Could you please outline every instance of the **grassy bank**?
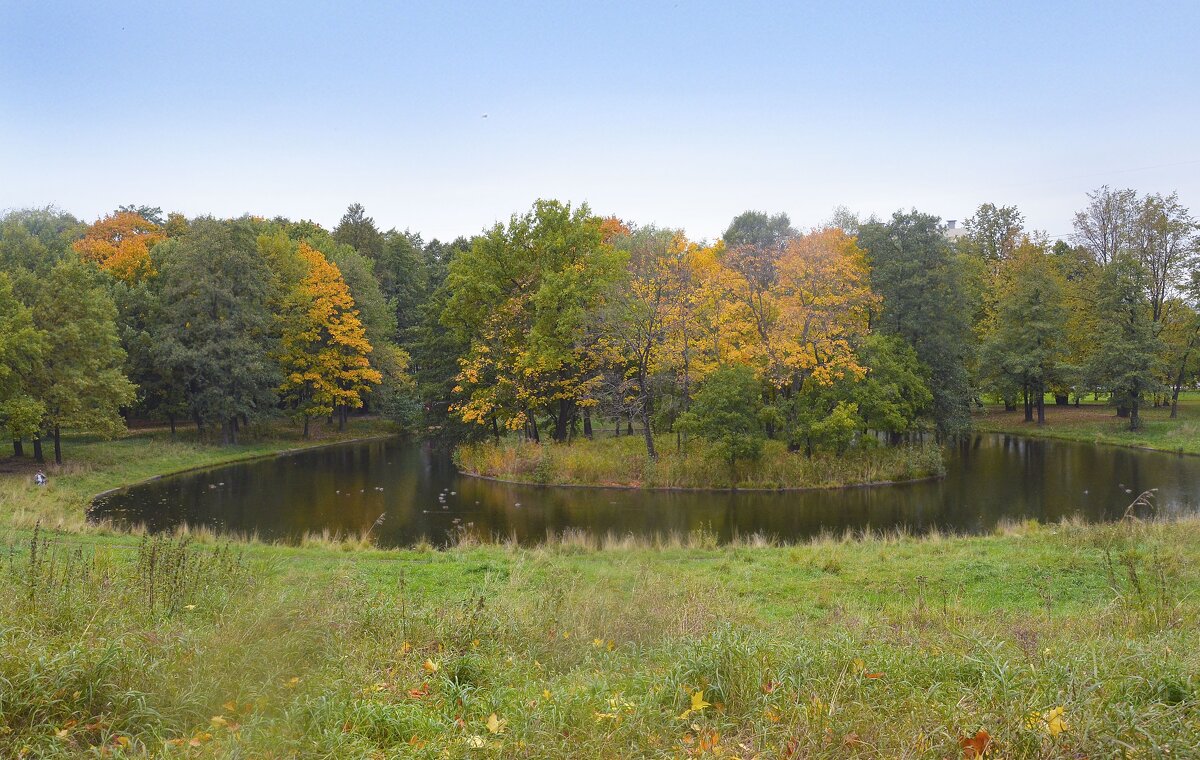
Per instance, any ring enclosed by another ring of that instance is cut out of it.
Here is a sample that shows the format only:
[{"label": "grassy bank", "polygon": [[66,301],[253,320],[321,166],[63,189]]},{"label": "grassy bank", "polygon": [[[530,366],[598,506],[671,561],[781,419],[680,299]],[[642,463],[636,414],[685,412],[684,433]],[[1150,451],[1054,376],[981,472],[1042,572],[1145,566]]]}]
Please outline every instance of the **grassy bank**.
[{"label": "grassy bank", "polygon": [[461,446],[454,455],[459,469],[472,474],[530,483],[685,488],[818,488],[914,479],[944,474],[941,450],[934,446],[901,446],[849,451],[845,454],[817,453],[810,457],[789,451],[781,441],[766,441],[762,456],[757,462],[740,463],[735,474],[726,462],[699,441],[692,441],[680,452],[672,435],[655,438],[660,461],[652,461],[645,455],[645,445],[640,435],[579,440],[567,445],[542,445],[503,438],[499,444],[489,441]]},{"label": "grassy bank", "polygon": [[[132,431],[114,441],[83,437],[68,437],[64,442],[64,465],[59,467],[52,464],[37,465],[30,456],[27,442],[25,458],[0,457],[0,526],[32,527],[39,520],[44,527],[69,530],[86,530],[85,510],[93,497],[101,492],[164,474],[275,454],[294,448],[324,444],[385,433],[392,429],[388,423],[373,419],[354,419],[348,430],[341,432],[315,425],[311,439],[302,438],[300,427],[282,422],[256,425],[244,432],[237,446],[221,446],[197,442],[194,430],[181,428],[174,440],[165,429]],[[40,466],[48,473],[50,483],[43,488],[33,485],[33,474]]]},{"label": "grassy bank", "polygon": [[987,732],[1004,758],[1183,757],[1200,744],[1200,667],[1196,591],[1200,589],[1200,521],[1169,525],[1021,526],[990,537],[827,540],[795,546],[684,544],[653,549],[629,540],[600,550],[577,536],[539,548],[461,546],[444,551],[337,551],[56,533],[36,538],[28,531],[0,532],[0,685],[0,757],[411,757],[416,758],[963,757],[960,740]]},{"label": "grassy bank", "polygon": [[974,417],[975,429],[985,432],[1001,432],[1095,443],[1140,447],[1200,455],[1200,394],[1189,393],[1181,395],[1177,420],[1170,419],[1170,408],[1146,406],[1141,409],[1142,428],[1136,432],[1128,430],[1128,419],[1117,418],[1114,407],[1101,403],[1085,403],[1078,407],[1048,405],[1046,409],[1046,424],[1042,426],[1024,421],[1023,411],[1004,412],[1000,406],[989,406]]}]

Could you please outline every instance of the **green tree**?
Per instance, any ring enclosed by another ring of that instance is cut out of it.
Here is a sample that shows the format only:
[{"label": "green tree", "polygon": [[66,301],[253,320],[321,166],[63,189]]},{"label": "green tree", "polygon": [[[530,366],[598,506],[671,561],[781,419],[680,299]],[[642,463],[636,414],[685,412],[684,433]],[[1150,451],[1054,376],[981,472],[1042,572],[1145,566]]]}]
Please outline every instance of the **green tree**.
[{"label": "green tree", "polygon": [[974,350],[969,318],[974,308],[964,281],[965,268],[944,237],[937,217],[913,211],[895,213],[888,223],[866,223],[860,228],[859,243],[867,252],[872,266],[871,279],[873,290],[883,298],[883,306],[873,326],[884,333],[901,337],[914,348],[920,361],[929,371],[929,388],[933,397],[932,412],[939,434],[953,434],[966,430],[970,423],[969,407],[971,392],[966,366]]},{"label": "green tree", "polygon": [[[38,429],[53,436],[55,463],[62,464],[61,428],[110,436],[125,428],[119,409],[134,403],[136,388],[124,375],[125,354],[120,345],[116,321],[117,312],[96,267],[67,259],[56,265],[28,296],[34,324],[46,336],[42,361],[33,368],[28,386],[44,412]],[[35,456],[40,455],[40,447],[35,440]]]},{"label": "green tree", "polygon": [[395,320],[401,333],[412,329],[421,319],[420,309],[430,290],[427,273],[425,269],[420,235],[406,231],[401,233],[393,229],[385,233],[382,254],[375,267],[381,287],[392,305]]},{"label": "green tree", "polygon": [[762,409],[761,386],[752,368],[745,365],[726,365],[716,370],[708,376],[697,392],[689,410],[681,415],[677,424],[683,430],[706,441],[717,450],[730,467],[730,471],[736,483],[738,461],[756,461],[761,455],[764,439],[760,413]]},{"label": "green tree", "polygon": [[164,254],[161,268],[163,317],[156,330],[158,359],[176,377],[183,378],[187,408],[201,431],[208,424],[220,424],[222,443],[236,443],[240,422],[264,415],[276,406],[275,388],[280,384],[279,370],[273,361],[272,318],[267,305],[273,279],[265,257],[257,250],[253,228],[247,220],[221,221],[210,218],[195,219],[187,236],[160,244]]},{"label": "green tree", "polygon": [[471,249],[453,259],[447,281],[450,295],[442,321],[472,342],[458,377],[466,398],[456,409],[465,421],[486,425],[501,417],[511,429],[528,429],[534,440],[538,439],[536,414],[546,413],[554,420],[554,440],[565,441],[580,407],[594,404],[606,356],[604,346],[588,342],[588,327],[594,320],[610,286],[621,274],[624,257],[604,243],[599,221],[584,204],[578,208],[555,201],[539,200],[528,214],[513,216],[508,225],[497,225],[475,241]]},{"label": "green tree", "polygon": [[52,206],[40,208],[14,210],[0,217],[0,270],[12,272],[19,269],[31,271],[44,276],[60,261],[66,258],[72,258],[71,243],[82,235],[86,227],[75,217]]},{"label": "green tree", "polygon": [[981,349],[981,363],[991,377],[1017,385],[1024,391],[1026,421],[1032,421],[1035,407],[1039,426],[1045,423],[1044,394],[1063,373],[1068,347],[1065,337],[1067,314],[1064,298],[1064,284],[1055,262],[1038,243],[1025,239],[1001,265],[997,279],[998,293],[994,311],[988,320],[987,331]]},{"label": "green tree", "polygon": [[375,224],[373,218],[367,216],[364,208],[361,204],[355,203],[350,205],[331,235],[336,241],[349,245],[373,261],[378,261],[383,254],[384,246],[384,237]]},{"label": "green tree", "polygon": [[40,366],[46,343],[46,334],[35,326],[31,312],[14,294],[10,277],[0,270],[0,425],[8,431],[14,442],[14,455],[23,455],[21,440],[25,436],[36,435],[45,412],[43,404],[29,392],[28,384],[36,368]]},{"label": "green tree", "polygon": [[894,443],[903,435],[921,429],[921,422],[929,413],[933,398],[926,380],[928,369],[921,364],[914,349],[900,337],[873,333],[865,341],[859,352],[860,360],[867,369],[866,375],[860,381],[850,383],[848,398],[856,404],[858,413],[866,428],[888,434]]},{"label": "green tree", "polygon": [[1011,257],[1020,241],[1024,220],[1023,216],[1015,206],[997,206],[991,203],[983,203],[976,211],[972,217],[966,220],[965,225],[968,232],[971,251],[982,259],[993,273],[997,272],[1002,263]]},{"label": "green tree", "polygon": [[1143,266],[1131,253],[1121,253],[1105,267],[1100,283],[1097,301],[1097,328],[1095,346],[1088,369],[1088,374],[1094,384],[1108,391],[1117,405],[1119,415],[1127,409],[1130,429],[1135,430],[1141,426],[1139,408],[1143,395],[1156,389],[1155,363],[1161,348],[1154,332],[1148,296],[1148,277]]}]

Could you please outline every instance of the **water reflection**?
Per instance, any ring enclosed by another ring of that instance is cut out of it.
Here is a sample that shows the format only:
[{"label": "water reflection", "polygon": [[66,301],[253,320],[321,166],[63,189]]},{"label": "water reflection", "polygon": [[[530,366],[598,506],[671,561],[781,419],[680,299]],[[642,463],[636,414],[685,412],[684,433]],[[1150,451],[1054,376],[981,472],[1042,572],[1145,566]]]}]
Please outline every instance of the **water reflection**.
[{"label": "water reflection", "polygon": [[309,531],[357,533],[385,515],[375,534],[384,545],[408,545],[424,537],[439,543],[457,526],[471,523],[473,531],[532,542],[568,528],[641,535],[710,530],[722,539],[759,532],[789,540],[849,529],[905,527],[917,533],[935,527],[962,533],[984,533],[1002,519],[1052,521],[1076,515],[1092,521],[1119,518],[1140,491],[1156,488],[1159,511],[1178,514],[1196,509],[1200,457],[998,435],[976,435],[958,442],[948,453],[948,474],[943,480],[893,486],[802,492],[698,492],[536,487],[505,484],[458,476],[448,458],[422,445],[394,439],[336,446],[160,479],[99,499],[92,515],[161,529],[187,522],[275,538],[294,538]]}]

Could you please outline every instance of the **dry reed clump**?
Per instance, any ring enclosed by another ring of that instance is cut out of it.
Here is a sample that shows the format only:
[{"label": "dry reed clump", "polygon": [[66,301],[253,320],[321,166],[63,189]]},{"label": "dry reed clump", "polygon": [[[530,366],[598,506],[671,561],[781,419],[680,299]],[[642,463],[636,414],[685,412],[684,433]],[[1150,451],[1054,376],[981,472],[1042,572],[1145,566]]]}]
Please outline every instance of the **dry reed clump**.
[{"label": "dry reed clump", "polygon": [[818,453],[811,457],[789,451],[781,441],[768,441],[760,461],[741,465],[735,477],[724,460],[702,441],[694,440],[679,448],[672,437],[661,436],[658,462],[647,459],[639,436],[575,441],[569,444],[540,444],[512,439],[465,444],[456,450],[454,457],[459,468],[468,473],[523,482],[677,488],[766,488],[825,487],[915,479],[945,474],[941,448],[929,444],[857,449],[842,454]]}]

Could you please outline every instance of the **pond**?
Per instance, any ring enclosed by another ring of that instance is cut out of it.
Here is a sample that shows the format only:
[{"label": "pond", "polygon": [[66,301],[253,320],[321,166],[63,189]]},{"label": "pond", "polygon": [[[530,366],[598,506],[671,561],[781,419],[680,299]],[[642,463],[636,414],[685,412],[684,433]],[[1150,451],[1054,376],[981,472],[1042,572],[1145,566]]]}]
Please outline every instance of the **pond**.
[{"label": "pond", "polygon": [[307,532],[358,533],[384,517],[372,533],[382,546],[407,546],[423,538],[439,544],[457,530],[530,542],[567,530],[647,536],[708,530],[721,540],[760,532],[786,541],[848,530],[905,528],[917,534],[935,528],[958,533],[986,533],[1002,520],[1035,519],[1045,523],[1076,515],[1090,521],[1118,519],[1142,490],[1154,489],[1158,514],[1179,514],[1195,510],[1200,501],[1200,457],[985,433],[965,439],[947,451],[948,472],[944,479],[898,485],[797,492],[662,491],[528,486],[501,483],[459,475],[447,455],[424,445],[397,438],[338,445],[157,479],[102,496],[94,503],[90,517],[159,530],[185,523],[278,539],[294,539]]}]

